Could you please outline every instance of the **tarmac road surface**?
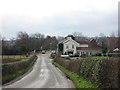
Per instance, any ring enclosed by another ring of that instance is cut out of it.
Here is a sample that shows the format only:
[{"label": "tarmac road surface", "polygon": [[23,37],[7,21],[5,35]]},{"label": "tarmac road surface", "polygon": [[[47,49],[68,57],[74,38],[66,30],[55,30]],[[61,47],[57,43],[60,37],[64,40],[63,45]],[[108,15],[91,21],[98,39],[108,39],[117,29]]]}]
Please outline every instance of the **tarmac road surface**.
[{"label": "tarmac road surface", "polygon": [[52,61],[53,60],[49,59],[49,55],[51,54],[47,53],[49,54],[40,54],[36,55],[38,56],[38,58],[34,66],[33,65],[33,70],[29,73],[23,77],[19,80],[15,81],[15,82],[8,85],[3,86],[3,88],[75,88],[72,82],[72,81],[67,78],[66,77],[64,73],[62,72],[57,68],[53,65],[52,66]]}]

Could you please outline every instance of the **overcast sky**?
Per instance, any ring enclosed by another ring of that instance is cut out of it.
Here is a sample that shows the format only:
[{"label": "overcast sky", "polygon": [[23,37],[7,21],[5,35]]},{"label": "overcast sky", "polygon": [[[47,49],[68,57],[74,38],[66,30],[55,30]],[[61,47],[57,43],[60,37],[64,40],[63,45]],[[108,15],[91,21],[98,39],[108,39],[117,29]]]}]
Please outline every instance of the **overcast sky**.
[{"label": "overcast sky", "polygon": [[33,33],[41,33],[46,35],[57,36],[65,36],[74,32],[81,32],[83,35],[92,37],[95,36],[99,36],[100,33],[104,33],[106,35],[110,35],[113,31],[116,35],[117,34],[118,28],[118,1],[120,0],[1,0],[0,3],[0,29],[2,33],[2,36],[8,39],[15,37],[19,31],[24,31],[30,34]]}]

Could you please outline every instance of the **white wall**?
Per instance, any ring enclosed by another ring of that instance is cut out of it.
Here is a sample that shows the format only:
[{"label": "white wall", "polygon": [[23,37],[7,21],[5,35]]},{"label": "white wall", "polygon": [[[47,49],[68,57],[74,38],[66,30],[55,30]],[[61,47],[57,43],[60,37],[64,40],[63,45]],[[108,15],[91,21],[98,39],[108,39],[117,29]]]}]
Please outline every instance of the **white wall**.
[{"label": "white wall", "polygon": [[91,52],[92,55],[94,55],[98,53],[102,53],[102,50],[77,50],[77,51],[80,55],[81,57],[81,52],[88,52],[88,56],[89,56]]},{"label": "white wall", "polygon": [[[73,49],[73,54],[77,53],[76,52],[76,47],[79,47],[79,44],[78,43],[73,41],[74,40],[69,40],[68,42],[64,43],[64,47],[63,52],[64,53],[70,50],[72,51]],[[74,45],[74,48],[72,48],[72,45]],[[69,46],[68,47],[68,48],[65,47]]]},{"label": "white wall", "polygon": [[80,47],[88,47],[88,44],[80,44]]}]

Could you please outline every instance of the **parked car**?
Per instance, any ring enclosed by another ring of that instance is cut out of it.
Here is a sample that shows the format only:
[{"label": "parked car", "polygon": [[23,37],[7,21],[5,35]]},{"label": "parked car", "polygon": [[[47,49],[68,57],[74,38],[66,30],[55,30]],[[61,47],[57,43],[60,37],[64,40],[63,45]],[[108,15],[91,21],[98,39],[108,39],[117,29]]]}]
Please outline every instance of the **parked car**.
[{"label": "parked car", "polygon": [[69,57],[79,57],[79,54],[75,53],[77,54],[69,54]]},{"label": "parked car", "polygon": [[42,54],[45,54],[47,52],[44,50],[42,50]]},{"label": "parked car", "polygon": [[61,55],[61,57],[69,57],[69,55]]},{"label": "parked car", "polygon": [[73,57],[74,55],[73,54],[69,54],[69,57]]},{"label": "parked car", "polygon": [[50,52],[53,54],[56,54],[56,51],[54,50]]}]

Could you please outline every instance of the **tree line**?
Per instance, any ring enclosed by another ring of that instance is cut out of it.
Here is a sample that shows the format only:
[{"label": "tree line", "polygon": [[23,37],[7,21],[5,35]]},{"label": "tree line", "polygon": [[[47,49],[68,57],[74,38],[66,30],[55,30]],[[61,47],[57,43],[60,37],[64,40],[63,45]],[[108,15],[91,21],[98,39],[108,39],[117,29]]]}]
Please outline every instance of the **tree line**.
[{"label": "tree line", "polygon": [[54,50],[58,47],[57,46],[58,41],[55,36],[51,37],[53,36],[46,36],[43,34],[37,33],[30,35],[25,32],[20,32],[17,34],[17,38],[15,39],[8,40],[2,39],[2,54],[5,55],[12,55],[21,54],[19,55],[24,54],[26,54],[35,50],[35,51],[46,50],[51,50],[49,49]]},{"label": "tree line", "polygon": [[[62,36],[48,36],[50,35],[45,36],[45,35],[40,33],[36,33],[29,35],[28,33],[24,32],[18,32],[17,37],[14,39],[9,40],[5,40],[3,37],[2,42],[2,54],[5,55],[14,55],[19,54],[17,55],[25,54],[29,53],[35,50],[35,51],[48,50],[57,50],[57,46],[58,42],[64,39],[64,37]],[[102,48],[104,54],[105,53],[111,52],[114,50],[112,49],[118,48],[118,37],[117,37],[113,34],[109,35],[111,36],[106,36],[102,33],[97,37],[89,37],[85,36],[81,33],[77,32],[75,32],[71,34],[75,39],[75,40],[79,42],[82,41],[93,39],[95,39],[100,47]]]},{"label": "tree line", "polygon": [[119,40],[120,40],[117,36],[116,37],[114,33],[112,33],[108,36],[107,37],[104,33],[100,33],[99,36],[92,37],[88,37],[81,34],[83,33],[75,32],[74,31],[73,35],[78,42],[81,41],[90,40],[91,39],[95,39],[99,47],[100,46],[102,48],[102,52],[105,53],[112,53],[114,49],[119,48]]}]

